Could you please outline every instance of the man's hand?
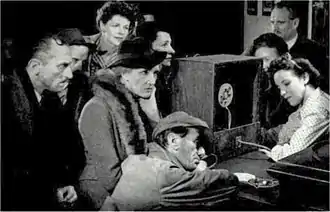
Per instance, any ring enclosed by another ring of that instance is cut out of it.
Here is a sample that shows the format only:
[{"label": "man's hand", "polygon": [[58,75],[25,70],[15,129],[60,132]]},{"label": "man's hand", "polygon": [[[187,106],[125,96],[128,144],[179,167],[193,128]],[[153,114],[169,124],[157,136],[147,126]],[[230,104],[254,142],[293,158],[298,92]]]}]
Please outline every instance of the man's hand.
[{"label": "man's hand", "polygon": [[202,160],[200,160],[200,161],[196,168],[197,171],[203,171],[207,168],[207,164],[206,161]]},{"label": "man's hand", "polygon": [[73,186],[64,186],[66,187],[58,188],[56,194],[58,202],[62,203],[63,202],[72,203],[77,200],[77,195],[75,190]]},{"label": "man's hand", "polygon": [[200,147],[197,151],[198,156],[202,159],[203,159],[206,155],[205,149],[202,147]]}]

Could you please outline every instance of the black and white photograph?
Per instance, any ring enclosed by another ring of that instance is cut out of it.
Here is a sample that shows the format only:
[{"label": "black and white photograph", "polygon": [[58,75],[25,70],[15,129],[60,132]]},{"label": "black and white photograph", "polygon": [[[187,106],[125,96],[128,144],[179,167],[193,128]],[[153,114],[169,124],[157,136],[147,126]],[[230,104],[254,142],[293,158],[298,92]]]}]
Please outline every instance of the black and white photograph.
[{"label": "black and white photograph", "polygon": [[329,2],[324,0],[161,1],[121,0],[83,1],[6,1],[0,1],[1,12],[1,211],[329,211],[330,167],[329,150],[330,111],[329,83]]}]

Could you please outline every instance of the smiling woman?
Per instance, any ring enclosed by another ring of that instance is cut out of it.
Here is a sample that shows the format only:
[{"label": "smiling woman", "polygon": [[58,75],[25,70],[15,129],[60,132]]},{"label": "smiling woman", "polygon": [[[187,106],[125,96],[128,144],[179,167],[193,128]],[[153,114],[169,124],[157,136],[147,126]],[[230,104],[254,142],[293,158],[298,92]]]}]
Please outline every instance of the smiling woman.
[{"label": "smiling woman", "polygon": [[86,36],[85,39],[90,43],[96,44],[96,51],[91,54],[88,59],[88,65],[87,69],[91,77],[98,70],[108,68],[112,63],[117,55],[118,47],[125,38],[132,32],[136,22],[139,12],[137,5],[127,3],[123,1],[108,1],[97,11],[96,24],[98,29],[100,33],[90,36]]}]

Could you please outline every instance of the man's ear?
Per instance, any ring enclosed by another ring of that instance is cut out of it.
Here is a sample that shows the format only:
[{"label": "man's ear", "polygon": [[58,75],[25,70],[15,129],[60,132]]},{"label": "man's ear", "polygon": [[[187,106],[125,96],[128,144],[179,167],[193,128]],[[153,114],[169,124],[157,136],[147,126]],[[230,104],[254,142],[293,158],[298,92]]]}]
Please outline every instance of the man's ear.
[{"label": "man's ear", "polygon": [[295,29],[299,29],[298,28],[300,22],[300,19],[299,18],[295,18],[293,21],[293,25]]},{"label": "man's ear", "polygon": [[40,69],[42,65],[42,61],[38,59],[34,58],[32,59],[30,59],[27,66],[28,71],[29,71],[34,74],[37,75],[40,73]]},{"label": "man's ear", "polygon": [[179,136],[174,133],[170,133],[168,134],[166,140],[167,138],[168,146],[169,150],[176,151],[174,152],[178,151],[178,150],[180,146],[180,141]]}]

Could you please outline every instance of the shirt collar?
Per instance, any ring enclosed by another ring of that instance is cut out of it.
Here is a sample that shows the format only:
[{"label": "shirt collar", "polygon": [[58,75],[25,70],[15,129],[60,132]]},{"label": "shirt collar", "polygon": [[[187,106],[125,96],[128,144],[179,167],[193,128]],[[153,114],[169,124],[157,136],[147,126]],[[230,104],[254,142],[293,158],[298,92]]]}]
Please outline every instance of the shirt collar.
[{"label": "shirt collar", "polygon": [[[66,90],[60,93],[58,93],[58,95],[63,105],[67,102],[67,88]],[[40,104],[42,97],[40,93],[36,90],[34,89],[35,94],[38,102]]]},{"label": "shirt collar", "polygon": [[298,38],[298,33],[294,36],[296,37],[294,37],[290,40],[286,42],[288,46],[288,49],[291,49],[296,42]]},{"label": "shirt collar", "polygon": [[118,50],[118,46],[116,46],[111,43],[107,41],[106,40],[102,34],[100,34],[100,36],[97,42],[97,51],[101,54],[108,53],[106,52],[111,53],[113,53],[117,51]]},{"label": "shirt collar", "polygon": [[40,94],[34,89],[35,94],[38,102],[39,104],[41,102],[41,98],[42,98]]}]

